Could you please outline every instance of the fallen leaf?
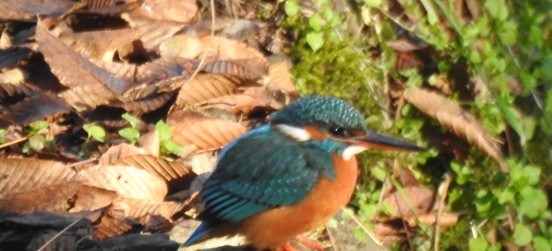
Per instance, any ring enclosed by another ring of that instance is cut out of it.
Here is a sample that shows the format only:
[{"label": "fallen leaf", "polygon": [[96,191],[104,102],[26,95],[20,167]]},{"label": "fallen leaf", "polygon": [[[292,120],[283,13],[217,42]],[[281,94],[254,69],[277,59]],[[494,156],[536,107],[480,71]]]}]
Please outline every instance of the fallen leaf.
[{"label": "fallen leaf", "polygon": [[99,159],[99,165],[108,165],[117,163],[117,161],[128,156],[144,154],[146,153],[144,149],[131,144],[126,143],[122,143],[117,145],[112,146],[105,152],[102,155]]},{"label": "fallen leaf", "polygon": [[108,190],[117,192],[121,197],[157,201],[162,201],[167,193],[167,187],[164,181],[160,178],[153,174],[151,174],[147,171],[142,169],[130,166],[112,165],[107,165],[105,166],[96,166],[81,170],[78,174],[79,177],[86,178],[88,185],[97,187]]},{"label": "fallen leaf", "polygon": [[465,139],[472,144],[474,144],[483,151],[490,157],[497,162],[504,172],[509,171],[504,160],[499,146],[496,141],[492,136],[488,134],[474,116],[462,109],[458,104],[447,99],[447,98],[436,93],[418,88],[410,88],[404,92],[404,98],[410,103],[424,113],[437,120],[442,125],[453,131],[457,135]]},{"label": "fallen leaf", "polygon": [[0,197],[8,195],[31,191],[33,190],[58,184],[62,184],[75,179],[77,175],[75,171],[67,167],[63,163],[54,161],[25,158],[0,158]]},{"label": "fallen leaf", "polygon": [[136,219],[148,215],[158,215],[163,217],[169,221],[173,215],[180,212],[187,206],[187,202],[174,202],[166,201],[168,202],[150,201],[144,200],[126,199],[122,198],[115,201],[110,209],[116,211],[125,217],[135,218]]},{"label": "fallen leaf", "polygon": [[80,111],[90,109],[102,104],[107,104],[112,101],[117,99],[116,96],[121,94],[130,87],[120,79],[114,77],[105,70],[97,66],[79,54],[53,35],[39,22],[36,29],[36,39],[39,45],[41,51],[53,72],[60,80],[62,84],[70,88],[70,89],[62,94],[74,108]]},{"label": "fallen leaf", "polygon": [[0,209],[22,214],[32,213],[36,211],[65,212],[71,212],[94,211],[105,207],[111,204],[113,200],[117,197],[116,193],[91,186],[87,186],[80,182],[66,182],[64,183],[45,187],[41,187],[34,190],[5,196],[0,198]]},{"label": "fallen leaf", "polygon": [[407,218],[413,215],[418,215],[429,211],[432,207],[434,203],[435,196],[435,192],[429,189],[421,187],[403,187],[400,191],[396,191],[385,197],[383,201],[388,204],[393,211],[395,217]]},{"label": "fallen leaf", "polygon": [[159,157],[148,155],[129,155],[116,161],[115,164],[120,165],[126,165],[135,167],[142,168],[150,173],[157,175],[167,181],[170,181],[187,176],[195,176],[190,167],[180,162],[174,161],[170,162]]},{"label": "fallen leaf", "polygon": [[180,90],[174,105],[180,107],[184,107],[187,105],[203,104],[209,102],[209,100],[238,93],[238,87],[240,83],[238,79],[220,74],[200,74],[185,83]]},{"label": "fallen leaf", "polygon": [[182,114],[173,114],[168,119],[168,123],[171,128],[173,136],[173,141],[178,144],[183,146],[192,145],[197,147],[202,150],[213,150],[218,149],[224,146],[247,131],[246,127],[238,123],[231,121],[227,121],[219,119],[209,118],[198,114],[190,113],[186,113]]}]

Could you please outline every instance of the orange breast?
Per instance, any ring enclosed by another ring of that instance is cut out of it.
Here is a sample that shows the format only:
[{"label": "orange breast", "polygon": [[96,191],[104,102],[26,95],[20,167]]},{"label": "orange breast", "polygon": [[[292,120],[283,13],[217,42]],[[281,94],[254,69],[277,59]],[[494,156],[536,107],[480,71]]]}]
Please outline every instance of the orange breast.
[{"label": "orange breast", "polygon": [[358,172],[357,162],[354,157],[347,161],[335,155],[333,157],[336,177],[333,181],[323,176],[303,201],[293,205],[272,209],[251,217],[244,221],[239,228],[239,232],[246,236],[253,246],[260,250],[277,247],[292,239],[296,236],[320,226],[324,224],[342,207],[347,204],[351,197],[354,190]]}]

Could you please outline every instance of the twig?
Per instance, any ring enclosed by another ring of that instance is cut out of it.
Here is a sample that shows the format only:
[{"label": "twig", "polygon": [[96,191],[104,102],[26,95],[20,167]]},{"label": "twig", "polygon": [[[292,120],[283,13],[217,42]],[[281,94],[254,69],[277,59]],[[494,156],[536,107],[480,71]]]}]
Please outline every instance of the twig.
[{"label": "twig", "polygon": [[339,248],[338,248],[336,240],[334,236],[328,227],[326,225],[325,230],[328,235],[328,237],[333,249],[333,251],[339,251]]},{"label": "twig", "polygon": [[43,250],[56,239],[64,233],[66,232],[72,227],[82,220],[83,219],[82,217],[77,219],[67,226],[41,246],[37,251],[41,251]]},{"label": "twig", "polygon": [[447,197],[448,191],[451,181],[450,172],[449,174],[448,172],[444,174],[444,180],[440,187],[439,192],[439,197],[440,195],[439,201],[437,205],[437,212],[435,224],[434,246],[434,250],[437,251],[439,250],[440,228],[440,216],[442,215],[444,208],[445,198]]},{"label": "twig", "polygon": [[28,136],[26,136],[21,138],[5,143],[0,145],[0,149],[16,144],[26,140],[30,137]]}]

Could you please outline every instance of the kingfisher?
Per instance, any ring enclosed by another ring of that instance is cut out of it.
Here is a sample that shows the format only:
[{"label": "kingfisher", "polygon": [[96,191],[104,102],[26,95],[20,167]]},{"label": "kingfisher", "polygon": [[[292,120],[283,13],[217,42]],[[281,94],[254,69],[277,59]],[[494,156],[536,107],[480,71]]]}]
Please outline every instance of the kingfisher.
[{"label": "kingfisher", "polygon": [[369,149],[420,151],[424,148],[373,131],[368,129],[360,112],[343,100],[335,97],[327,96],[307,96],[299,99],[285,108],[272,114],[268,124],[258,127],[239,137],[223,148],[218,157],[215,169],[200,191],[200,196],[204,204],[204,209],[198,216],[203,222],[182,245],[189,246],[206,239],[222,235],[237,234],[244,235],[250,246],[257,250],[294,250],[289,244],[296,236],[323,225],[340,209],[348,203],[354,191],[358,174],[358,168],[355,155]]}]

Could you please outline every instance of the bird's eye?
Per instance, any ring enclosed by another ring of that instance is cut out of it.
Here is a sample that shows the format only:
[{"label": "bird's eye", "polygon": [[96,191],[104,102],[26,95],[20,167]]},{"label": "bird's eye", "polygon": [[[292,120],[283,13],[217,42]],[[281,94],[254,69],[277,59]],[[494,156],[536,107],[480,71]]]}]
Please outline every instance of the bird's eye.
[{"label": "bird's eye", "polygon": [[331,128],[330,133],[335,136],[340,137],[350,137],[351,135],[349,131],[341,127],[333,127],[335,128]]}]

